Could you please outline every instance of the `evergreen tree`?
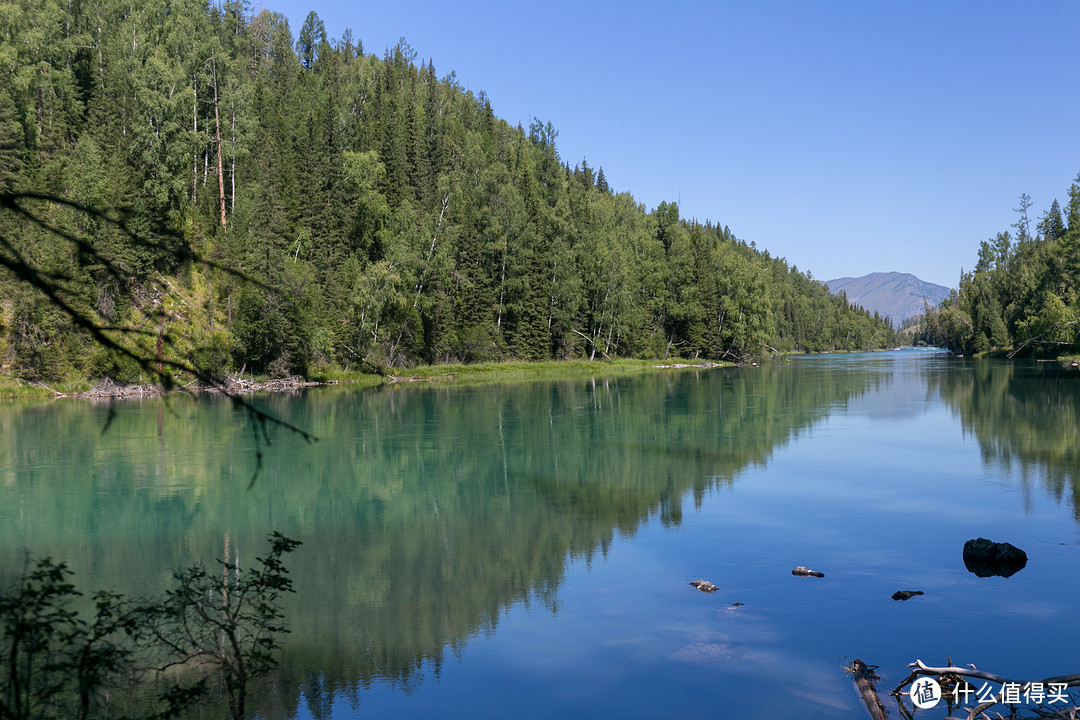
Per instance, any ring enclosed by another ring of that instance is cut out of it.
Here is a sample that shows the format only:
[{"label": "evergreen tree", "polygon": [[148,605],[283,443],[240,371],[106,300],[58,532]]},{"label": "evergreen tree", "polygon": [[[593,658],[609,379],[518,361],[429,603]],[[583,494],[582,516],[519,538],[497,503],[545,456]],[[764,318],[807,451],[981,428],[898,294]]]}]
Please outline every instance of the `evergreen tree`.
[{"label": "evergreen tree", "polygon": [[296,45],[296,52],[299,57],[300,63],[304,69],[309,71],[313,70],[316,60],[320,58],[324,47],[327,43],[327,37],[324,24],[315,11],[310,11],[307,16],[299,34]]}]

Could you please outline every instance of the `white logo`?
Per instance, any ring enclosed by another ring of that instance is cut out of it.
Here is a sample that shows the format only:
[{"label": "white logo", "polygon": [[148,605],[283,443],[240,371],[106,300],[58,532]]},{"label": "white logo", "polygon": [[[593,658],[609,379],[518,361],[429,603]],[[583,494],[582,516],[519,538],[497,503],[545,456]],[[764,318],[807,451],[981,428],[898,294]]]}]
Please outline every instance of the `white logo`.
[{"label": "white logo", "polygon": [[942,698],[940,685],[933,679],[928,677],[920,677],[911,685],[910,692],[910,696],[915,706],[920,709],[929,709],[935,707]]}]

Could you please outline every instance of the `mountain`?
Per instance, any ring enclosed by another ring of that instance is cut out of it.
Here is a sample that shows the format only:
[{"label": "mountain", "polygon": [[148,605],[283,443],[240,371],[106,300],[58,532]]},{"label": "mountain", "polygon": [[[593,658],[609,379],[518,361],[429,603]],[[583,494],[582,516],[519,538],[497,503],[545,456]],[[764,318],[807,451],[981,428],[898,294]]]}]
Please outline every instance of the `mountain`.
[{"label": "mountain", "polygon": [[849,302],[891,319],[895,327],[899,327],[906,319],[923,313],[925,306],[935,307],[950,293],[950,288],[924,281],[913,275],[906,273],[888,272],[884,273],[873,273],[857,278],[845,277],[827,281],[825,285],[834,293],[844,292]]}]

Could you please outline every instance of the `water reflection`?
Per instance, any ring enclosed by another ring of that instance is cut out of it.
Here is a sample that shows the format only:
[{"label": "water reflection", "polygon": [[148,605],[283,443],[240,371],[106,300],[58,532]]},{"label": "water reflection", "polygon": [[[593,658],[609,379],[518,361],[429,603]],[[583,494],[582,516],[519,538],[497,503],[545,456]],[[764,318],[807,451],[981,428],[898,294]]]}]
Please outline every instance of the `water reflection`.
[{"label": "water reflection", "polygon": [[1070,501],[1076,519],[1080,517],[1080,374],[1063,369],[1058,363],[989,361],[963,362],[962,371],[927,374],[927,385],[941,395],[950,408],[959,415],[964,431],[977,439],[984,463],[998,475],[1020,483],[1025,491],[1025,497],[1030,503],[1030,485],[1041,483],[1054,498]]},{"label": "water reflection", "polygon": [[[764,464],[777,445],[824,416],[828,408],[884,380],[869,374],[851,384],[816,382],[811,393],[798,392],[796,374],[788,368],[770,368],[752,372],[660,375],[628,380],[532,385],[513,388],[409,389],[364,394],[359,405],[364,422],[356,427],[348,458],[334,464],[352,470],[329,473],[328,479],[352,474],[350,484],[319,503],[318,532],[332,540],[335,555],[314,558],[300,582],[319,586],[334,576],[341,591],[320,601],[334,620],[307,614],[298,623],[296,635],[318,640],[316,645],[295,648],[297,669],[321,668],[323,688],[389,682],[407,690],[422,680],[417,671],[426,666],[437,676],[444,652],[458,652],[472,636],[494,632],[505,608],[522,601],[557,608],[556,594],[567,560],[606,552],[616,537],[630,537],[649,516],[669,526],[680,524],[684,497],[689,494],[699,502],[710,488],[729,483],[747,464]],[[316,417],[323,402],[340,403],[340,395],[328,394],[304,405]],[[281,687],[299,687],[295,676]]]},{"label": "water reflection", "polygon": [[[257,711],[262,717],[290,717],[303,701],[314,717],[328,716],[331,695],[356,697],[376,682],[410,691],[478,636],[494,633],[509,607],[521,603],[558,611],[558,592],[568,561],[606,554],[618,538],[631,538],[649,517],[671,528],[681,523],[685,497],[699,507],[709,490],[730,485],[747,466],[763,466],[777,449],[842,408],[851,414],[918,413],[927,389],[917,370],[884,356],[854,365],[848,360],[783,363],[769,367],[497,387],[398,387],[357,392],[330,390],[263,398],[265,407],[320,437],[314,446],[288,435],[276,437],[254,490],[246,491],[255,442],[242,414],[223,402],[179,400],[121,404],[107,434],[101,432],[106,409],[82,404],[0,408],[0,463],[6,478],[0,497],[0,550],[4,567],[12,567],[24,547],[67,559],[89,587],[109,587],[135,595],[161,591],[178,567],[228,552],[243,565],[249,563],[272,528],[305,542],[290,562],[298,593],[288,611],[291,627],[281,666]],[[704,641],[675,659],[720,661],[741,651],[736,644]],[[960,392],[946,382],[943,394]]]}]

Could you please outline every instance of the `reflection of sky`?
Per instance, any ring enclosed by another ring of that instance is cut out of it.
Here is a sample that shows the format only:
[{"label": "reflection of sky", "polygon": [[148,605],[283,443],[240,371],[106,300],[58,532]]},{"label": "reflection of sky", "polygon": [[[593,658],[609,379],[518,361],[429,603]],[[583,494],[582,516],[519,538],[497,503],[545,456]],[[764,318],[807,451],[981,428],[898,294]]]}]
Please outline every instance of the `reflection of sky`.
[{"label": "reflection of sky", "polygon": [[909,419],[927,411],[928,405],[927,389],[925,381],[918,369],[898,368],[881,385],[851,399],[847,404],[847,414],[877,419]]},{"label": "reflection of sky", "polygon": [[934,350],[904,349],[906,350],[877,353],[871,355],[857,354],[842,356],[814,356],[799,358],[796,362],[827,365],[837,368],[849,367],[855,363],[877,376],[875,385],[865,392],[849,398],[845,404],[846,414],[879,419],[904,419],[916,417],[929,408],[931,400],[925,376],[928,364],[948,361],[944,353]]},{"label": "reflection of sky", "polygon": [[[340,705],[334,717],[391,717],[419,711],[445,717],[677,717],[698,708],[716,716],[863,718],[866,712],[841,666],[856,657],[879,667],[883,697],[906,675],[909,662],[973,664],[1017,679],[1073,672],[1080,629],[1075,613],[1080,536],[1068,506],[1040,495],[1025,513],[1019,489],[984,469],[978,444],[936,395],[928,398],[917,365],[904,361],[889,381],[775,450],[767,465],[743,469],[733,485],[712,489],[697,510],[686,501],[681,525],[665,529],[654,517],[630,538],[617,538],[606,555],[569,564],[554,613],[537,603],[508,607],[494,634],[475,638],[409,695],[379,686],[363,691],[358,707]],[[1013,578],[977,578],[963,568],[963,542],[978,536],[1010,542],[1028,551],[1029,565]],[[699,577],[717,583],[720,591],[706,595],[687,585]],[[926,594],[906,602],[892,601],[891,594],[900,589],[922,589]],[[826,572],[825,579],[792,577],[796,564]],[[919,717],[943,718],[941,708]]]}]

